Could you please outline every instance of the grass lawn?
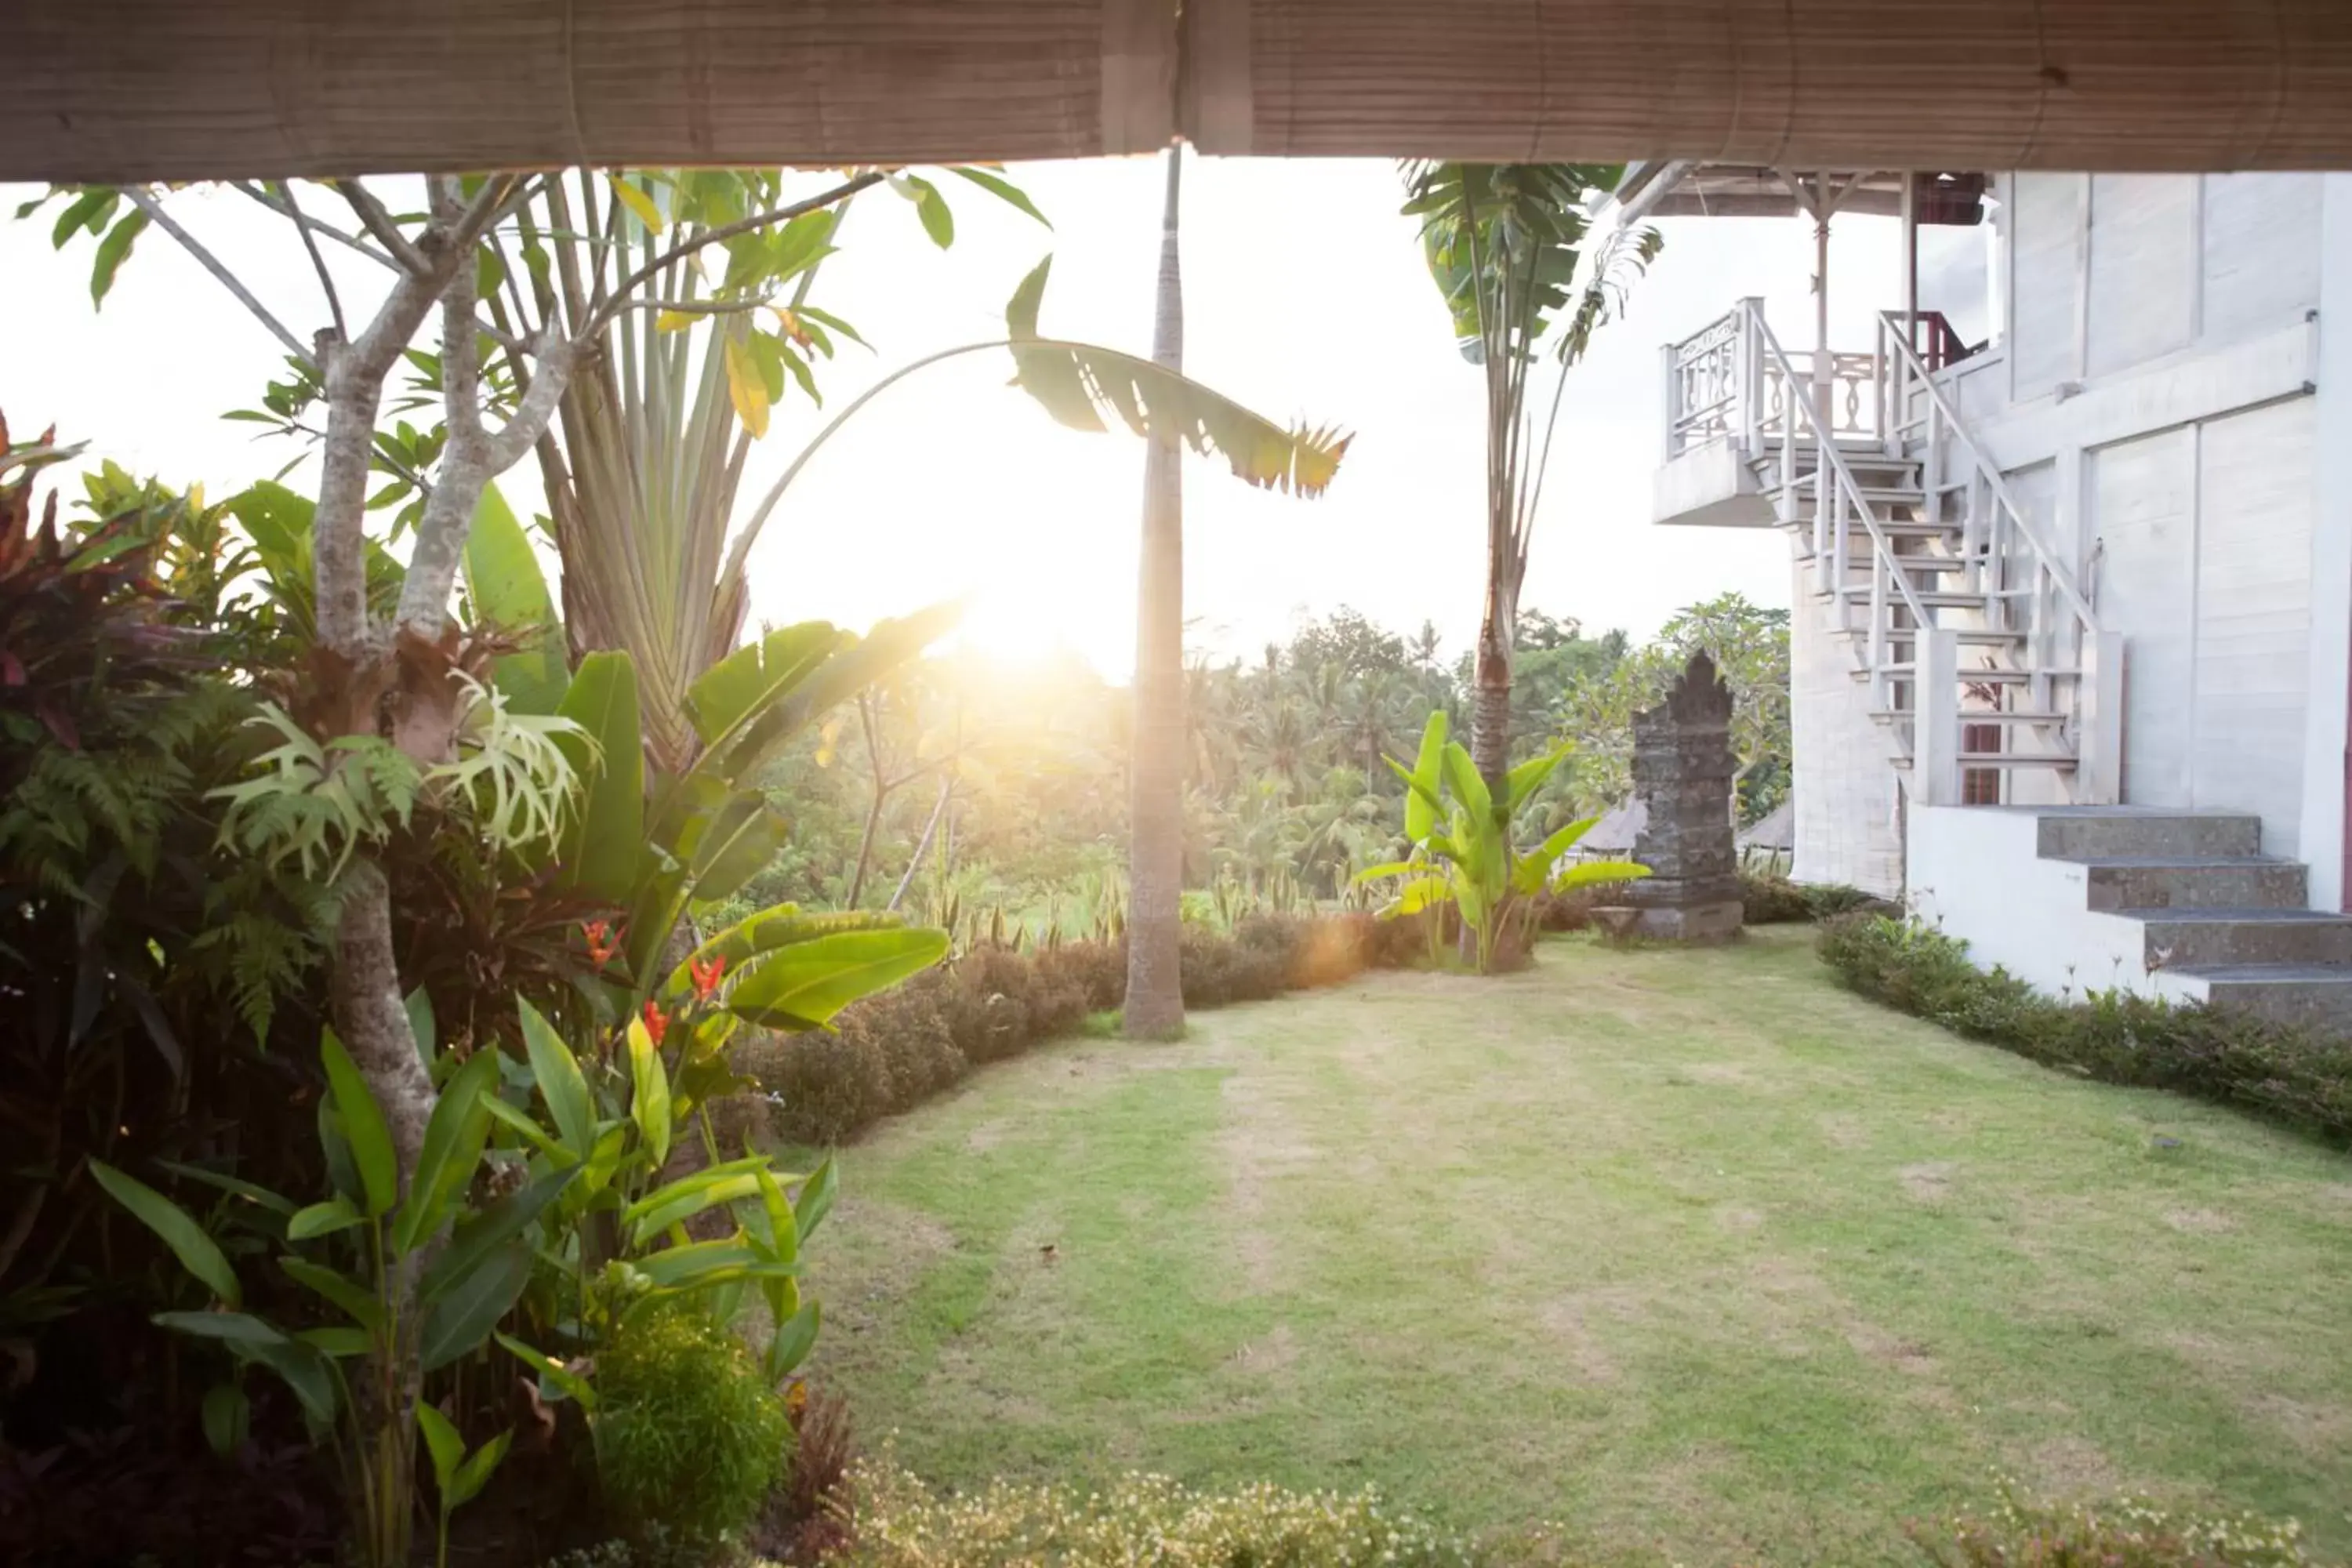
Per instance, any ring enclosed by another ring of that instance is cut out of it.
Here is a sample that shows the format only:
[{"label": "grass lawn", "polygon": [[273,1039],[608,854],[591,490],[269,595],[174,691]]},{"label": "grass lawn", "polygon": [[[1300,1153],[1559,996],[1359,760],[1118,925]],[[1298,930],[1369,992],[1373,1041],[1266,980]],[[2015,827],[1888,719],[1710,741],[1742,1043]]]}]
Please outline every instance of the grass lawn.
[{"label": "grass lawn", "polygon": [[844,1200],[812,1250],[826,1324],[816,1373],[848,1392],[868,1443],[895,1429],[901,1458],[934,1481],[966,1486],[997,1474],[1095,1480],[1142,1467],[1209,1486],[1265,1478],[1304,1488],[1377,1485],[1392,1499],[1465,1529],[1559,1521],[1571,1542],[1604,1562],[1864,1563],[1900,1557],[1899,1521],[1988,1504],[1999,1472],[2047,1497],[2144,1492],[2169,1502],[2298,1516],[2321,1547],[2352,1553],[2352,1159],[2192,1101],[2065,1078],[1842,994],[1810,953],[1810,931],[1780,927],[1717,952],[1612,952],[1572,939],[1546,944],[1534,971],[1499,980],[1384,973],[1311,995],[1199,1016],[1178,1045],[1075,1041],[993,1069],[844,1153]]}]

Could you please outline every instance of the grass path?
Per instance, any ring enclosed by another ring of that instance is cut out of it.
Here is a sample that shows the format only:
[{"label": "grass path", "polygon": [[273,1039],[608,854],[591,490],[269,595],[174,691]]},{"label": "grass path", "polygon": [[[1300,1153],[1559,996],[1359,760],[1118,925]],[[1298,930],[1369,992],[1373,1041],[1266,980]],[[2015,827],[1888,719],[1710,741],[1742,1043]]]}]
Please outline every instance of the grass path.
[{"label": "grass path", "polygon": [[2047,1495],[2144,1491],[2173,1501],[2298,1515],[2321,1544],[2352,1552],[2352,1160],[2195,1102],[2074,1080],[1867,1005],[1832,987],[1799,931],[1771,931],[1717,952],[1610,952],[1574,940],[1546,945],[1536,970],[1497,981],[1387,973],[1307,996],[1205,1015],[1172,1047],[1078,1040],[995,1068],[844,1154],[845,1197],[813,1251],[827,1320],[817,1372],[847,1390],[869,1440],[895,1428],[902,1458],[937,1481],[1160,1469],[1196,1483],[1364,1484],[1465,1528],[1554,1521],[1604,1561],[1885,1563],[1900,1520],[1984,1504],[1999,1470]]}]

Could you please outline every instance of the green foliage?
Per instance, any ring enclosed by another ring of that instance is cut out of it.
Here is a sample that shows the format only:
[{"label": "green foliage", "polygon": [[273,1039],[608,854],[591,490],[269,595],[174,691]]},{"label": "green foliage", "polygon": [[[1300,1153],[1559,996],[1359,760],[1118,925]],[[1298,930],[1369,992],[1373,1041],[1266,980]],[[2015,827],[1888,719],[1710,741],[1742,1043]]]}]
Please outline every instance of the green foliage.
[{"label": "green foliage", "polygon": [[1896,907],[1862,889],[1840,884],[1798,884],[1777,873],[1743,870],[1740,874],[1744,923],[1752,926],[1831,920],[1863,909],[1878,913],[1899,913]]},{"label": "green foliage", "polygon": [[1136,436],[1166,436],[1203,456],[1223,455],[1235,477],[1254,486],[1313,497],[1321,494],[1336,474],[1351,438],[1331,427],[1280,426],[1210,389],[1144,359],[1096,345],[1046,339],[1037,324],[1052,262],[1049,256],[1022,279],[1005,310],[1016,371],[1015,381],[1065,426],[1093,433],[1106,429],[1104,415],[1115,416]]},{"label": "green foliage", "polygon": [[1646,877],[1648,868],[1631,862],[1585,861],[1555,874],[1554,868],[1598,819],[1588,818],[1563,826],[1524,850],[1513,842],[1513,822],[1568,753],[1565,746],[1530,759],[1509,771],[1506,798],[1495,800],[1465,747],[1447,739],[1447,719],[1442,709],[1430,714],[1413,765],[1388,758],[1389,768],[1408,785],[1404,828],[1415,849],[1409,859],[1364,868],[1358,880],[1395,879],[1398,892],[1381,912],[1384,918],[1412,915],[1450,905],[1475,934],[1478,970],[1488,973],[1525,946],[1535,899],[1545,893]]},{"label": "green foliage", "polygon": [[1164,1477],[1133,1474],[1097,1492],[1066,1485],[998,1482],[962,1497],[938,1494],[887,1459],[857,1469],[855,1544],[838,1561],[847,1568],[1020,1568],[1046,1562],[1066,1568],[1120,1568],[1146,1562],[1166,1568],[1470,1568],[1497,1560],[1412,1514],[1393,1509],[1370,1489],[1349,1494],[1292,1491],[1265,1482],[1223,1493],[1196,1491]]},{"label": "green foliage", "polygon": [[553,842],[572,813],[578,776],[563,742],[579,734],[570,718],[509,712],[505,694],[469,683],[457,759],[423,769],[393,743],[371,735],[342,735],[321,744],[277,705],[266,702],[249,723],[277,734],[278,742],[254,759],[257,775],[212,792],[225,803],[221,838],[272,866],[292,858],[308,880],[331,885],[361,847],[380,846],[410,824],[419,799],[431,790],[465,804],[471,826],[492,851],[520,851]]},{"label": "green foliage", "polygon": [[1577,669],[1557,691],[1549,726],[1577,745],[1562,779],[1573,810],[1601,812],[1626,799],[1630,792],[1633,716],[1663,700],[1692,655],[1706,652],[1729,688],[1734,700],[1730,740],[1738,769],[1734,783],[1740,821],[1754,822],[1779,805],[1789,786],[1791,763],[1788,611],[1758,607],[1738,594],[1727,594],[1677,611],[1650,643],[1611,665]]},{"label": "green foliage", "polygon": [[1820,937],[1820,952],[1842,983],[1864,995],[2051,1066],[2115,1083],[2165,1089],[2239,1108],[2336,1142],[2352,1141],[2352,1040],[2322,1037],[2250,1016],[2114,990],[2087,992],[2081,1003],[2046,997],[2000,968],[1980,972],[1969,961],[1966,943],[1914,921],[1854,913],[1828,922]]},{"label": "green foliage", "polygon": [[791,1429],[787,1411],[752,1356],[729,1329],[698,1311],[673,1308],[638,1315],[607,1342],[597,1359],[598,1407],[593,1428],[597,1473],[604,1502],[633,1537],[665,1530],[674,1538],[718,1542],[738,1533],[751,1521],[787,1463]]},{"label": "green foliage", "polygon": [[436,1568],[447,1568],[449,1522],[456,1510],[478,1494],[505,1457],[512,1438],[511,1431],[503,1431],[469,1453],[457,1426],[432,1405],[418,1405],[417,1420],[425,1441],[436,1485]]}]

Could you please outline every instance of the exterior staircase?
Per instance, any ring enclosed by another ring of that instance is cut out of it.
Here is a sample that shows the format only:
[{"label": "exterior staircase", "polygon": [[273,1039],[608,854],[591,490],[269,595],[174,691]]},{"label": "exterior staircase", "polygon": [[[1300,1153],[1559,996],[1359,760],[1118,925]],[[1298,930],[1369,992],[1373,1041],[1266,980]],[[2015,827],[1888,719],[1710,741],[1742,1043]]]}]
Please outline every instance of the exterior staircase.
[{"label": "exterior staircase", "polygon": [[1904,317],[1883,314],[1875,353],[1788,355],[1765,322],[1759,300],[1748,300],[1699,334],[1670,349],[1669,457],[1693,441],[1729,440],[1790,542],[1811,599],[1846,646],[1906,795],[1916,804],[2112,804],[2120,794],[2121,639],[2104,633],[2068,570],[2045,545],[1911,344]]},{"label": "exterior staircase", "polygon": [[1752,299],[1666,352],[1669,467],[1688,455],[1698,480],[1683,495],[1704,521],[1772,521],[1788,535],[1799,567],[1800,605],[1843,642],[1908,808],[1905,876],[1914,906],[1970,941],[1974,953],[2053,992],[2116,986],[2241,1008],[2332,1032],[2352,1033],[2352,917],[2309,910],[2306,867],[2261,854],[2262,821],[2250,815],[2121,805],[2123,638],[2106,630],[1913,347],[1913,321],[1883,313],[1873,353],[1786,353]]},{"label": "exterior staircase", "polygon": [[[2262,855],[2260,819],[2239,814],[2126,807],[2048,808],[2036,813],[2039,857],[2081,869],[2087,909],[2136,925],[2139,954],[2153,990],[2255,1012],[2279,1020],[2340,1032],[2352,1028],[2352,918],[2307,909],[2306,868],[2302,863]],[[2091,986],[2110,984],[2105,976],[2084,976]]]}]

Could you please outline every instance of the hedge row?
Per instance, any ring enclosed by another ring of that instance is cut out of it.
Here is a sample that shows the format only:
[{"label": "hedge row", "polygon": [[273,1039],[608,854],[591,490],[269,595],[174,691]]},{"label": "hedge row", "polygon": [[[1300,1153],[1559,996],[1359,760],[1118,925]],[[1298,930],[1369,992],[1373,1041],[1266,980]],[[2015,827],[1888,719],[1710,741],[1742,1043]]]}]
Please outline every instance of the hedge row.
[{"label": "hedge row", "polygon": [[[739,1047],[736,1066],[766,1090],[772,1131],[796,1142],[827,1145],[847,1140],[882,1117],[909,1110],[948,1089],[977,1066],[1005,1058],[1076,1030],[1088,1015],[1118,1007],[1124,1000],[1125,942],[1079,941],[1028,952],[982,945],[889,992],[855,1003],[837,1016],[834,1032],[761,1036]],[[1420,924],[1352,913],[1307,917],[1259,914],[1242,919],[1230,934],[1196,925],[1185,926],[1181,945],[1181,984],[1188,1010],[1271,998],[1286,991],[1336,983],[1372,968],[1405,966],[1427,951]]]},{"label": "hedge row", "polygon": [[1866,996],[1987,1043],[2109,1083],[2165,1089],[2242,1109],[2339,1142],[2352,1142],[2352,1043],[2241,1014],[2114,990],[2091,993],[2079,1004],[2047,997],[2000,968],[1981,972],[1969,961],[1965,942],[1915,921],[1858,914],[1832,921],[1823,927],[1818,951],[1843,984]]},{"label": "hedge row", "polygon": [[1744,924],[1748,925],[1820,921],[1861,910],[1881,913],[1897,912],[1897,907],[1860,889],[1840,884],[1800,884],[1780,875],[1740,872]]}]

